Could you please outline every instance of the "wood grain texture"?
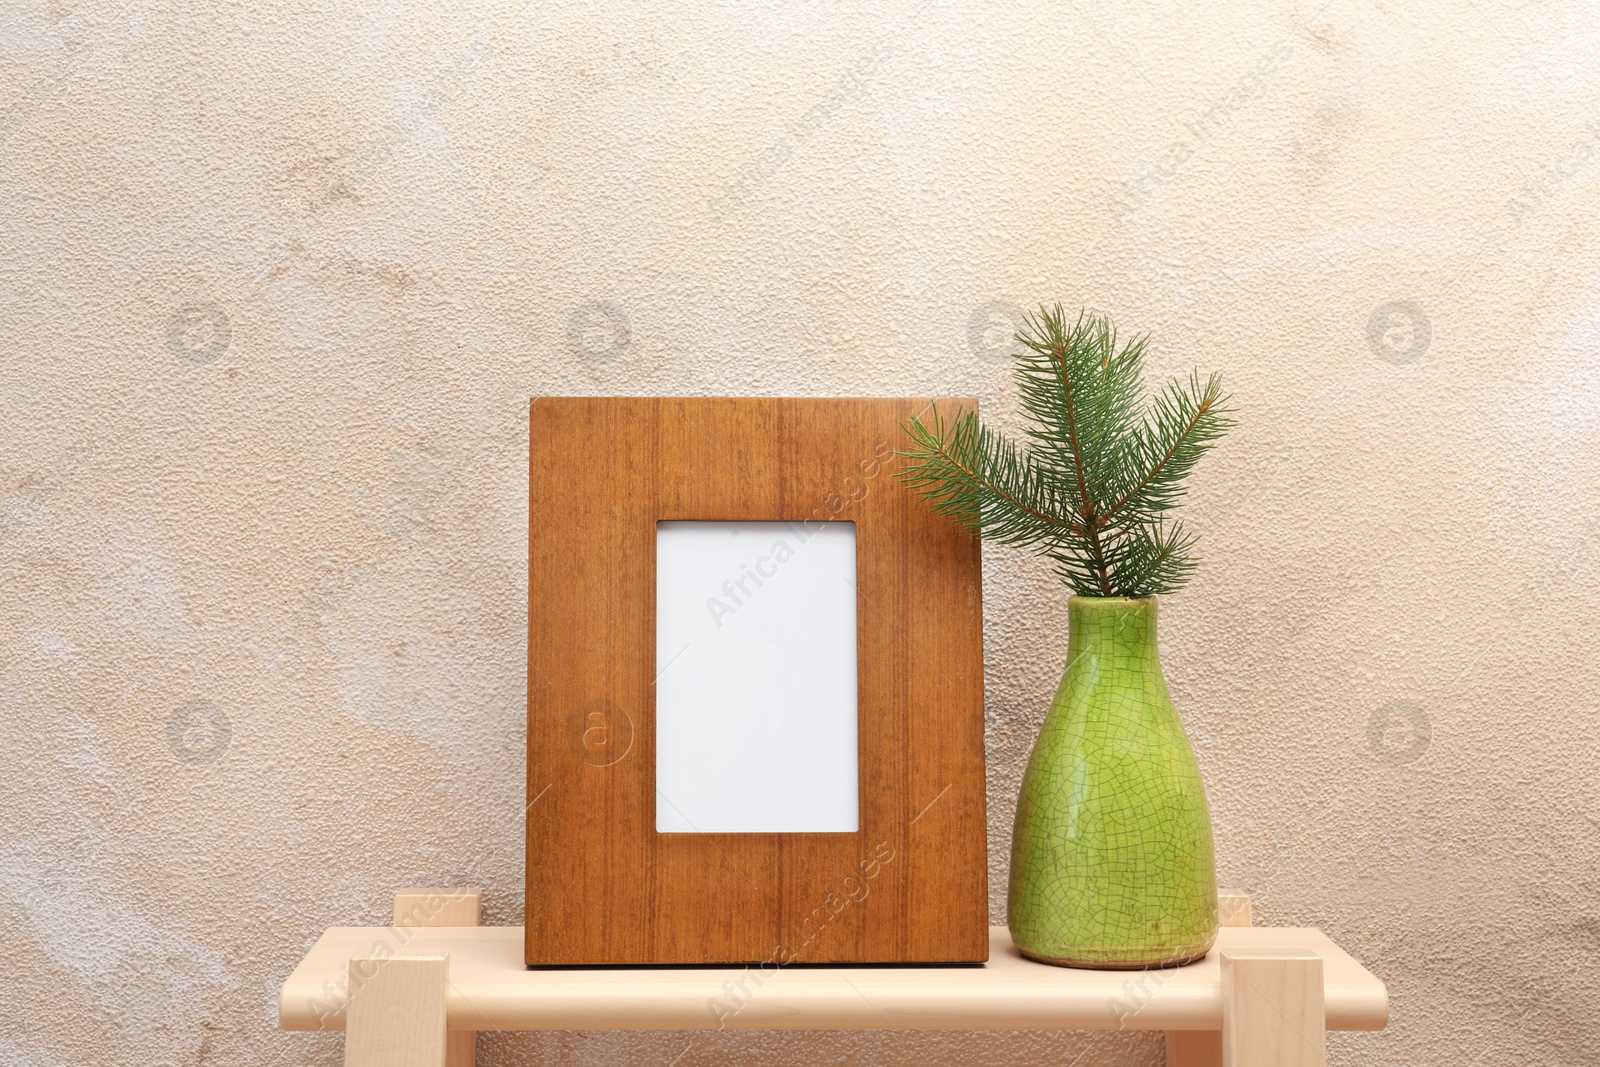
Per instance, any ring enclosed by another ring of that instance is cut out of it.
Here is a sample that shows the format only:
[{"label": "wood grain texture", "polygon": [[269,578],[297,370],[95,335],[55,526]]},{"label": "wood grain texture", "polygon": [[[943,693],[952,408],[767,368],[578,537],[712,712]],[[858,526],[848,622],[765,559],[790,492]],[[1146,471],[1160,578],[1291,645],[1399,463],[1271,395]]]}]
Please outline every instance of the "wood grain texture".
[{"label": "wood grain texture", "polygon": [[[446,887],[442,888],[408,888],[397,891],[394,904],[394,924],[397,929],[415,929],[429,927],[478,927],[481,915],[482,887]],[[447,1033],[445,1067],[474,1067],[476,1059],[476,1031],[456,1029]]]},{"label": "wood grain texture", "polygon": [[[1169,1031],[1166,1036],[1166,1067],[1222,1067],[1222,1045],[1220,1031]],[[1219,924],[1223,927],[1251,927],[1251,898],[1245,893],[1223,889],[1218,892]]]},{"label": "wood grain texture", "polygon": [[482,891],[480,887],[440,888],[421,887],[397,890],[394,905],[394,925],[399,928],[450,926],[478,926],[480,921]]},{"label": "wood grain texture", "polygon": [[[935,514],[892,475],[905,417],[927,408],[927,400],[792,399],[542,398],[532,403],[530,422],[529,756],[527,961],[532,964],[981,961],[988,951],[979,546],[976,538]],[[655,525],[660,520],[853,521],[857,527],[860,831],[853,834],[657,834],[654,829]]]},{"label": "wood grain texture", "polygon": [[1223,1067],[1326,1067],[1326,1036],[1324,967],[1322,958],[1310,949],[1257,952],[1227,949],[1220,951],[1223,1007],[1222,1056]]},{"label": "wood grain texture", "polygon": [[[786,968],[774,975],[752,967],[526,967],[522,926],[418,929],[405,946],[408,954],[449,956],[448,1023],[452,1033],[461,1030],[811,1030],[848,1029],[1188,1031],[1218,1034],[1223,1026],[1221,954],[1262,955],[1311,948],[1323,962],[1325,1025],[1332,1030],[1382,1030],[1389,1019],[1388,993],[1385,984],[1316,929],[1223,928],[1214,951],[1198,963],[1157,972],[1093,971],[1045,965],[1021,956],[1004,926],[991,928],[989,960],[981,966],[865,967],[850,965]],[[346,926],[326,930],[279,989],[279,1022],[285,1030],[326,1031],[344,1027],[345,1012],[330,1009],[329,985],[343,982],[351,956],[368,954],[389,930]],[[729,999],[727,982],[741,991]]]},{"label": "wood grain texture", "polygon": [[1221,890],[1218,894],[1218,913],[1220,926],[1233,927],[1248,927],[1252,925],[1252,912],[1251,899],[1248,894],[1235,891]]},{"label": "wood grain texture", "polygon": [[446,991],[448,959],[441,956],[351,958],[348,963],[350,996],[346,1026],[345,1067],[445,1067],[447,1043]]}]

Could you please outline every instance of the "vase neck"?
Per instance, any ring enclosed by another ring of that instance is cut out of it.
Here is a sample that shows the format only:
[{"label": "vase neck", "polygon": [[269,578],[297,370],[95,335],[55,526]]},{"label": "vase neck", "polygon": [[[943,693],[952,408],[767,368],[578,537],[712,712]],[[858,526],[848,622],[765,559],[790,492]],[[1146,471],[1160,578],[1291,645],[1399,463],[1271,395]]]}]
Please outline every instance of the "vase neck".
[{"label": "vase neck", "polygon": [[1069,601],[1069,663],[1084,654],[1097,655],[1113,651],[1120,655],[1157,660],[1157,598],[1106,598],[1073,596]]}]

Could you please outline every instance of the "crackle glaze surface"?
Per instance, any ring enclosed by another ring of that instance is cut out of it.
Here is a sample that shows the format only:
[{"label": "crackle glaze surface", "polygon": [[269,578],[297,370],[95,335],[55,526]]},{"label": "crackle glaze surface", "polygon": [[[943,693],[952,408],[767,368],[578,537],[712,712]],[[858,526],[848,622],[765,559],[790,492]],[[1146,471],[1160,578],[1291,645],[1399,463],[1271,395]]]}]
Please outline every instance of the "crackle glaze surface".
[{"label": "crackle glaze surface", "polygon": [[1069,639],[1063,677],[1029,759],[1017,801],[1006,916],[1014,942],[1026,955],[1057,964],[1102,968],[1134,968],[1181,964],[1201,958],[1215,941],[1218,922],[1213,839],[1203,782],[1193,753],[1162,676],[1157,639],[1158,600],[1072,597],[1069,603]]},{"label": "crackle glaze surface", "polygon": [[[1162,604],[1162,665],[1208,786],[1220,883],[1253,894],[1258,923],[1319,925],[1391,985],[1391,1028],[1330,1039],[1339,1065],[1579,1065],[1600,1061],[1600,778],[1600,514],[1600,30],[1589,6],[1503,2],[1150,4],[462,2],[180,5],[159,0],[21,0],[0,10],[0,785],[0,940],[6,947],[0,1064],[338,1064],[340,1037],[276,1032],[275,988],[325,926],[385,922],[396,886],[483,884],[489,923],[517,922],[523,873],[528,397],[558,394],[976,395],[1000,426],[1021,428],[1002,343],[1021,305],[1058,298],[1152,332],[1151,375],[1219,368],[1238,398],[1240,425],[1199,468],[1186,518],[1206,539],[1197,581]],[[1155,1064],[1151,1035],[508,1034],[482,1040],[484,1064],[883,1064]],[[1045,563],[1020,550],[984,550],[992,919],[1003,922],[1006,859],[1021,771],[1061,673],[1068,603]]]}]

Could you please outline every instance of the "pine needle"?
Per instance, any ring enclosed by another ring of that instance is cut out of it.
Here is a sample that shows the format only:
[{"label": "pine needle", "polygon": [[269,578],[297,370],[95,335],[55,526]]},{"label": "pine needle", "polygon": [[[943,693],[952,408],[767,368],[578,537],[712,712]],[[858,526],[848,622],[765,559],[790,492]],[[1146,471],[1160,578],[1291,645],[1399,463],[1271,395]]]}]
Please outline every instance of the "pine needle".
[{"label": "pine needle", "polygon": [[1147,409],[1142,376],[1148,337],[1137,337],[1119,347],[1115,328],[1107,318],[1082,313],[1070,327],[1060,304],[1027,317],[1018,340],[1016,379],[1028,425],[1026,449],[983,424],[973,412],[960,413],[949,423],[936,406],[927,423],[914,416],[904,425],[911,444],[897,474],[939,511],[988,539],[1035,548],[1052,561],[1061,579],[1079,596],[1149,597],[1174,592],[1187,582],[1198,562],[1192,551],[1197,540],[1168,514],[1181,503],[1187,478],[1200,459],[1233,424],[1218,374],[1169,382]]}]

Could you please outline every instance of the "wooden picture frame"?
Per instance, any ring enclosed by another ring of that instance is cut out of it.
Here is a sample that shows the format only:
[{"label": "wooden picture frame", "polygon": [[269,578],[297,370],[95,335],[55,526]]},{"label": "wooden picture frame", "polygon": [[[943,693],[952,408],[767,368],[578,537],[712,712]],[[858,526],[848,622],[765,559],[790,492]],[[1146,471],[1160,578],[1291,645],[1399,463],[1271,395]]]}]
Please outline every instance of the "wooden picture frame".
[{"label": "wooden picture frame", "polygon": [[[987,959],[988,935],[980,555],[977,539],[931,509],[893,475],[904,420],[932,403],[916,399],[538,398],[530,407],[530,525],[526,960],[529,965],[976,962]],[[859,827],[856,833],[656,833],[654,728],[656,524],[664,519],[856,523]],[[940,401],[946,413],[975,401]]]}]

